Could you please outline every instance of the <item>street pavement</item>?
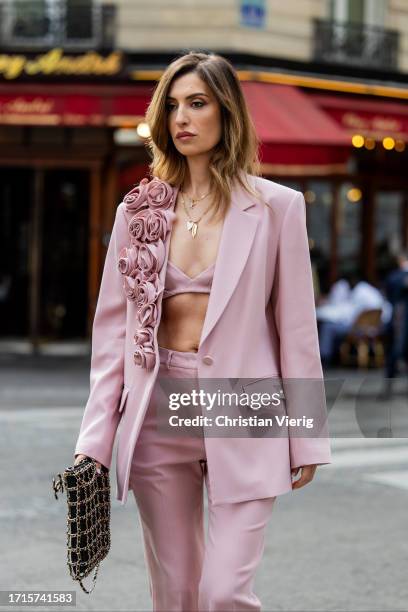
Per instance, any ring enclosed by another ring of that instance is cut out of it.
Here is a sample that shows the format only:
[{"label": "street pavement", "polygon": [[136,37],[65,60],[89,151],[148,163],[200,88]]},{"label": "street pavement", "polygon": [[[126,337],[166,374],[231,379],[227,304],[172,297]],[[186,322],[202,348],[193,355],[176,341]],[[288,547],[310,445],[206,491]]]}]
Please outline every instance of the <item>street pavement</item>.
[{"label": "street pavement", "polygon": [[[360,436],[356,416],[356,394],[366,406],[378,407],[377,395],[381,387],[381,371],[328,370],[324,375],[335,382],[342,381],[342,392],[330,410],[329,427],[332,438],[333,464],[319,467],[310,485],[278,497],[268,528],[264,555],[256,576],[254,589],[262,603],[262,611],[406,612],[408,608],[408,446],[406,437],[382,438]],[[152,610],[137,508],[131,490],[125,507],[116,500],[115,460],[112,465],[112,543],[110,552],[100,567],[95,590],[89,596],[70,578],[66,561],[66,493],[55,500],[51,485],[53,476],[73,463],[73,452],[89,388],[89,357],[18,356],[4,355],[0,358],[0,484],[2,492],[0,506],[1,553],[0,560],[0,590],[72,590],[76,592],[76,610],[147,611]],[[392,402],[393,414],[408,415],[407,379],[397,380],[396,394]],[[60,610],[61,606],[35,606],[36,610]],[[4,610],[21,608],[1,606]]]}]

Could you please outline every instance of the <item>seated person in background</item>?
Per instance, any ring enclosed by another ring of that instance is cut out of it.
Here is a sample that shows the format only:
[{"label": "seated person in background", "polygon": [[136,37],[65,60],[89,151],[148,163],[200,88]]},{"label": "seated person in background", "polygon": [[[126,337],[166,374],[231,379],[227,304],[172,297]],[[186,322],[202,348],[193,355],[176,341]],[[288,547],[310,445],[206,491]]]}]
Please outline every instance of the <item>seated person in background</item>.
[{"label": "seated person in background", "polygon": [[319,325],[319,336],[320,352],[323,365],[329,365],[337,353],[339,344],[351,328],[358,315],[365,310],[382,308],[382,323],[386,324],[390,319],[392,310],[391,304],[387,301],[379,290],[364,279],[360,279],[355,273],[349,277],[351,289],[347,293],[347,288],[342,279],[336,283],[337,287],[332,286],[333,294],[329,293],[330,301],[316,308],[316,312]]},{"label": "seated person in background", "polygon": [[341,278],[332,285],[324,303],[329,304],[339,304],[347,301],[350,295],[351,288],[348,280],[344,278]]}]

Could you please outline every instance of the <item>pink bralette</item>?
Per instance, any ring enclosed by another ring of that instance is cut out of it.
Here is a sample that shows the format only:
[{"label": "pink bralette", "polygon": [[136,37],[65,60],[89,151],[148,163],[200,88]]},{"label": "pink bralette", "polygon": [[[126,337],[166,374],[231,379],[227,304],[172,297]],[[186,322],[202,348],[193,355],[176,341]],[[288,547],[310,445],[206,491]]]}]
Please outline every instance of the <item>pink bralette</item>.
[{"label": "pink bralette", "polygon": [[165,287],[163,293],[163,299],[180,293],[191,292],[195,292],[210,293],[213,277],[215,262],[199,274],[192,278],[187,275],[168,259],[165,280]]}]

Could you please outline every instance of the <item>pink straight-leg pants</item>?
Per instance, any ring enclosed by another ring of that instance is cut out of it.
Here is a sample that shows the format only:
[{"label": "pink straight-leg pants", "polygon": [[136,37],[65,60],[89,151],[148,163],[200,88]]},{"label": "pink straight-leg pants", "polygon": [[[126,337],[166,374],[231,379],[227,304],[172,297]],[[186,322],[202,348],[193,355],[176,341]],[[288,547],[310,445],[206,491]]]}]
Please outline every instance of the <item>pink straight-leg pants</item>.
[{"label": "pink straight-leg pants", "polygon": [[[252,590],[256,571],[263,554],[266,528],[276,497],[271,497],[240,502],[212,505],[210,479],[207,468],[204,438],[198,436],[182,437],[163,435],[157,431],[155,389],[151,398],[133,455],[129,487],[133,491],[138,509],[144,544],[144,552],[149,579],[153,610],[162,612],[261,611],[261,602]],[[158,378],[162,376],[193,379],[197,377],[196,353],[170,350],[159,346],[160,364]],[[203,485],[204,481],[207,489],[208,507],[208,522],[207,543],[204,537],[204,510]]]}]

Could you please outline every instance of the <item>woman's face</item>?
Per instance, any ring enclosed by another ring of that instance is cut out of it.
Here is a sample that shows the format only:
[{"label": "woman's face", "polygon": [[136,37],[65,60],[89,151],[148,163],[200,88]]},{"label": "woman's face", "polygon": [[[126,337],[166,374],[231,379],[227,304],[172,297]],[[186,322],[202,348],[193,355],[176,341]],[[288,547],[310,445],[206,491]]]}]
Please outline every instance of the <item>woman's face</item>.
[{"label": "woman's face", "polygon": [[[180,153],[186,156],[193,156],[208,152],[216,146],[221,137],[221,110],[218,102],[207,85],[196,73],[192,72],[181,76],[174,80],[169,90],[166,102],[168,115],[168,127],[175,146]],[[193,136],[182,138],[177,136],[182,132],[190,132]]]}]

